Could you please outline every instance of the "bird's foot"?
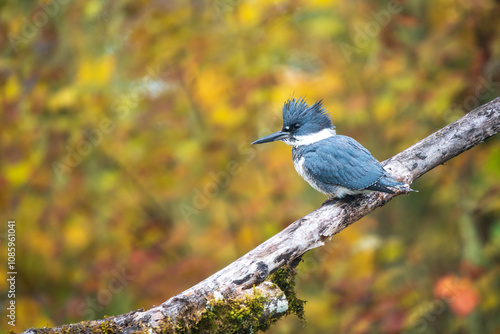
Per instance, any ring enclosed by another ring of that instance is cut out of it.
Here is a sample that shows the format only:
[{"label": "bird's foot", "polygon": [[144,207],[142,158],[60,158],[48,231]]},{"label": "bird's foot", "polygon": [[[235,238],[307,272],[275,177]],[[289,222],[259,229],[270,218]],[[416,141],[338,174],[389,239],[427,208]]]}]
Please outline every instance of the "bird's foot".
[{"label": "bird's foot", "polygon": [[326,201],[324,201],[322,205],[324,205],[332,201],[338,199],[334,196],[336,195],[330,195]]},{"label": "bird's foot", "polygon": [[328,199],[326,200],[328,201],[332,201],[340,198],[335,195],[329,195]]}]

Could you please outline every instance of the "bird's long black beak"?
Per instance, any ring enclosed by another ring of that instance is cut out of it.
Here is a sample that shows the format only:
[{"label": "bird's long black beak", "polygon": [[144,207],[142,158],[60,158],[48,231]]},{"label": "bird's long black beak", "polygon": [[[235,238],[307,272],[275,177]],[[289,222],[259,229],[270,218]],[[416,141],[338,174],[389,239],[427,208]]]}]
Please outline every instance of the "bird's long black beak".
[{"label": "bird's long black beak", "polygon": [[289,134],[285,132],[279,131],[275,133],[274,133],[252,142],[252,144],[259,144],[276,141],[279,140],[290,137],[289,136]]}]

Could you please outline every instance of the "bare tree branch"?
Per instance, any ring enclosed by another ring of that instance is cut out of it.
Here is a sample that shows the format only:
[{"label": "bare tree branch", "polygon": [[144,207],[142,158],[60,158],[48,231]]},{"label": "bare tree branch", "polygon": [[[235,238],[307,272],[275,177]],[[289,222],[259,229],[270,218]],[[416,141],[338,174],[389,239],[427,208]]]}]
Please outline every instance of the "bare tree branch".
[{"label": "bare tree branch", "polygon": [[[180,294],[173,297],[162,304],[147,311],[138,311],[93,322],[97,328],[103,328],[103,323],[109,323],[110,328],[126,333],[146,330],[171,332],[182,329],[186,332],[207,332],[200,325],[200,319],[207,319],[207,313],[213,303],[227,303],[237,311],[250,310],[251,298],[257,298],[262,307],[254,313],[255,322],[250,324],[242,324],[238,332],[250,332],[255,329],[262,329],[270,324],[265,322],[285,314],[285,307],[289,306],[291,296],[287,294],[288,304],[282,291],[270,282],[263,283],[269,275],[284,266],[295,267],[303,254],[310,250],[321,246],[333,236],[348,226],[400,194],[371,193],[354,197],[326,202],[319,208],[291,224],[287,228],[215,274]],[[474,110],[463,117],[429,136],[383,163],[385,169],[398,179],[410,184],[428,171],[482,142],[500,131],[500,97]],[[25,333],[47,333],[57,331],[72,330],[72,325],[51,329],[33,329]]]}]

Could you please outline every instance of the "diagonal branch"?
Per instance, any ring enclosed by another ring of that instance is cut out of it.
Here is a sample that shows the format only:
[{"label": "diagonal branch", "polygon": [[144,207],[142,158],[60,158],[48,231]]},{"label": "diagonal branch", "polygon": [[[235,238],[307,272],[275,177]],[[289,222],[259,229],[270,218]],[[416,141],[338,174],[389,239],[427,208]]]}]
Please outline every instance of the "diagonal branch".
[{"label": "diagonal branch", "polygon": [[[130,333],[138,330],[163,328],[168,329],[194,326],[199,326],[199,322],[207,308],[213,300],[220,300],[237,301],[241,309],[249,308],[241,296],[248,296],[249,289],[255,286],[262,287],[261,283],[272,273],[285,265],[296,266],[301,256],[308,251],[321,246],[333,236],[375,209],[384,205],[399,194],[373,193],[354,197],[326,202],[319,208],[293,223],[276,235],[215,274],[180,294],[171,298],[162,304],[147,311],[138,311],[115,317],[105,319],[123,332],[126,327]],[[428,171],[482,142],[500,131],[500,97],[470,112],[463,117],[429,136],[383,163],[387,171],[398,179],[410,184]],[[280,297],[283,305],[287,302],[283,300],[283,293],[277,293],[275,289],[258,291],[254,289],[253,295],[263,296],[262,303],[268,312],[258,313],[258,321],[264,323],[267,318],[278,317],[284,314],[283,309],[275,308],[277,301]],[[50,329],[38,329],[27,332],[44,332]],[[93,322],[101,325],[104,320]],[[68,329],[67,325],[58,329]],[[204,331],[199,327],[193,327],[200,331]]]}]

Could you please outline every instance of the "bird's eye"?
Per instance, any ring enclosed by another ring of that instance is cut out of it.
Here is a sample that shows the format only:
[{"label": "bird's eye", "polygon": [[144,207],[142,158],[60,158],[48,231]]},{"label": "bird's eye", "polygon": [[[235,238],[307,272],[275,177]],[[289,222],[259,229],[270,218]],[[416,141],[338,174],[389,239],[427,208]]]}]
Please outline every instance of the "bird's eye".
[{"label": "bird's eye", "polygon": [[295,123],[292,127],[294,127],[292,128],[296,130],[299,129],[301,125],[299,123]]}]

